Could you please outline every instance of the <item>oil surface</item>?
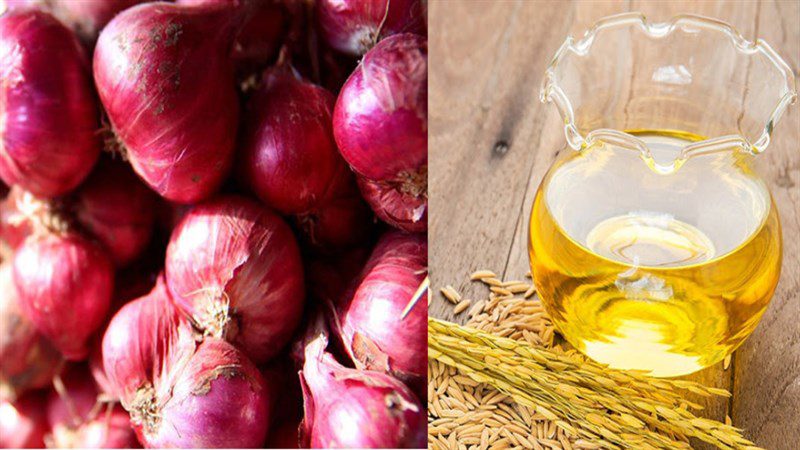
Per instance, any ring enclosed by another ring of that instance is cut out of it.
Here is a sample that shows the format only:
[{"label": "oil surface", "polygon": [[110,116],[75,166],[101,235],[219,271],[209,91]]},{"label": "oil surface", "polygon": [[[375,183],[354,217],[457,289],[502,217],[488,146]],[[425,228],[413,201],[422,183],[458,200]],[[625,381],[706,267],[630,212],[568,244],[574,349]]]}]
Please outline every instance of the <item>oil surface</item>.
[{"label": "oil surface", "polygon": [[[781,255],[780,227],[776,209],[763,183],[749,169],[749,162],[732,153],[695,157],[671,175],[656,174],[633,152],[600,144],[578,152],[571,152],[553,166],[537,192],[531,216],[529,248],[532,271],[541,298],[558,329],[572,345],[596,360],[617,368],[646,370],[657,376],[675,376],[690,373],[714,364],[733,351],[754,330],[773,293],[779,276]],[[696,140],[682,133],[652,131],[638,134],[659,157],[667,158],[688,141]]]}]

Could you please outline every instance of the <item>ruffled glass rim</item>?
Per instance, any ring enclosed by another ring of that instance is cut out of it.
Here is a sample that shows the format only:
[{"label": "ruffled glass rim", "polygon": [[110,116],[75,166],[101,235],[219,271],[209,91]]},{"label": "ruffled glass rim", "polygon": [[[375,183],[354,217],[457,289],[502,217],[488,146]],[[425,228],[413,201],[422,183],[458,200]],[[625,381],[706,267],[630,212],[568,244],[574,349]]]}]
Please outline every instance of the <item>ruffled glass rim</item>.
[{"label": "ruffled glass rim", "polygon": [[[643,13],[624,13],[603,18],[598,21],[578,40],[569,35],[556,53],[546,70],[540,94],[541,101],[554,103],[563,119],[565,136],[569,146],[576,150],[580,150],[599,140],[639,151],[644,157],[651,158],[650,152],[643,140],[623,131],[608,129],[598,129],[582,135],[575,123],[575,116],[572,104],[558,82],[557,73],[560,64],[571,55],[585,56],[590,50],[599,32],[604,29],[637,26],[650,37],[659,38],[669,35],[677,29],[688,25],[725,34],[739,53],[746,55],[760,54],[768,59],[784,78],[783,94],[773,109],[758,138],[753,142],[740,135],[730,135],[715,137],[692,143],[684,147],[673,165],[680,165],[687,159],[696,155],[729,150],[733,147],[754,155],[762,153],[769,145],[772,132],[788,106],[794,103],[797,97],[794,74],[788,65],[765,41],[758,39],[754,42],[746,39],[731,25],[718,20],[696,15],[677,15],[666,22],[656,23],[649,23]],[[664,167],[664,171],[674,170],[676,167]]]}]

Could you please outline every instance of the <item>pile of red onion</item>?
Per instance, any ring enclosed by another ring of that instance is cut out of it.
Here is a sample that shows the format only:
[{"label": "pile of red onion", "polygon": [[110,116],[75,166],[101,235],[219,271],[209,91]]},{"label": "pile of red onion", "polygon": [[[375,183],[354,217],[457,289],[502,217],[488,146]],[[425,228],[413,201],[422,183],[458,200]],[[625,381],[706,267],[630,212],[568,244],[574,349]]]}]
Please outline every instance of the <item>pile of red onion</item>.
[{"label": "pile of red onion", "polygon": [[426,441],[425,391],[420,388],[426,366],[425,302],[418,301],[427,269],[427,52],[424,4],[421,0],[317,0],[209,0],[145,1],[0,0],[0,211],[0,447],[168,448],[423,447]]}]

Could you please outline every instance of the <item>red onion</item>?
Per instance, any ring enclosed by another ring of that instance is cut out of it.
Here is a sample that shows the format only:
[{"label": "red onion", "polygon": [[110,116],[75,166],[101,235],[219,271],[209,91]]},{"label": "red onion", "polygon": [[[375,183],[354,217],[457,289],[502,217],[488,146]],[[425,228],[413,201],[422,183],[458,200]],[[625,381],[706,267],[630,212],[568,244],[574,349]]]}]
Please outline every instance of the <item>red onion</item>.
[{"label": "red onion", "polygon": [[50,394],[47,405],[47,418],[51,429],[50,446],[60,448],[129,448],[138,446],[136,435],[131,427],[128,414],[119,404],[100,403],[98,390],[84,369],[75,367],[63,376],[63,386],[56,383],[56,391]]},{"label": "red onion", "polygon": [[116,16],[101,33],[94,53],[94,75],[99,95],[117,137],[127,150],[127,156],[135,170],[150,187],[169,200],[188,204],[204,199],[218,189],[228,172],[233,152],[238,120],[238,100],[229,52],[239,16],[227,8],[202,8],[159,3],[148,3],[130,8]]},{"label": "red onion", "polygon": [[320,205],[329,195],[329,187],[341,168],[345,165],[337,150],[333,136],[331,116],[335,100],[332,94],[326,90],[302,79],[288,63],[284,62],[264,72],[261,86],[249,100],[240,163],[241,171],[253,191],[264,203],[284,214],[295,214],[304,213]]},{"label": "red onion", "polygon": [[221,5],[236,8],[244,8],[246,12],[246,19],[237,32],[232,52],[232,56],[239,71],[243,75],[249,74],[262,69],[271,58],[275,55],[287,29],[287,12],[279,0],[177,0],[177,4],[196,6]]},{"label": "red onion", "polygon": [[256,367],[238,350],[226,342],[210,336],[197,343],[191,327],[171,304],[164,283],[160,282],[150,294],[125,305],[113,318],[103,338],[103,362],[109,380],[120,395],[122,404],[130,414],[132,423],[141,442],[148,447],[255,447],[264,442],[268,424],[269,408],[268,393],[264,388],[264,382]]},{"label": "red onion", "polygon": [[10,0],[4,0],[10,9],[21,8],[36,8],[52,14],[76,33],[86,45],[91,45],[96,39],[98,32],[119,12],[138,3],[142,3],[142,0]]},{"label": "red onion", "polygon": [[62,195],[72,190],[88,175],[99,154],[100,147],[96,132],[98,128],[98,113],[92,88],[88,62],[79,42],[71,31],[47,13],[33,10],[11,11],[0,16],[0,178],[9,185],[16,184],[38,196],[51,197]]},{"label": "red onion", "polygon": [[290,338],[299,321],[304,301],[303,272],[299,252],[292,232],[279,216],[244,198],[230,196],[219,198],[197,206],[187,215],[173,232],[167,251],[165,266],[167,283],[173,300],[205,334],[225,339],[240,348],[257,363],[262,363],[278,352]]},{"label": "red onion", "polygon": [[30,235],[18,249],[13,261],[13,277],[22,310],[42,334],[48,338],[66,359],[79,360],[88,356],[88,338],[102,323],[108,310],[113,287],[113,267],[104,252],[96,245],[75,233],[67,232],[51,232],[41,235]]},{"label": "red onion", "polygon": [[[383,181],[373,181],[357,175],[358,184],[363,197],[378,217],[385,222],[394,227],[409,232],[425,232],[427,228],[427,192],[415,190],[420,189],[427,185],[427,181],[419,181],[409,180],[409,182]],[[424,178],[428,177],[426,168],[415,174]],[[411,191],[405,192],[408,187]]]},{"label": "red onion", "polygon": [[332,199],[321,206],[305,214],[298,215],[295,219],[302,231],[305,239],[312,247],[323,250],[335,250],[352,247],[369,240],[373,233],[374,217],[371,211],[359,194],[355,193],[348,196]]},{"label": "red onion", "polygon": [[161,267],[163,263],[163,252],[159,251],[159,258],[158,267],[154,267],[152,262],[140,259],[126,270],[118,272],[115,279],[115,288],[108,316],[108,322],[103,325],[93,340],[92,347],[89,357],[88,364],[91,375],[101,392],[111,399],[118,399],[119,395],[113,391],[113,388],[105,373],[102,355],[102,337],[113,315],[126,304],[130,301],[148,294],[154,287],[160,275]]},{"label": "red onion", "polygon": [[305,416],[301,430],[303,445],[317,448],[423,448],[426,440],[426,415],[421,404],[404,384],[391,376],[379,372],[346,368],[337,362],[330,353],[325,352],[328,342],[321,316],[312,321],[310,334],[306,339],[304,355],[305,359],[301,373],[301,382],[304,394]]},{"label": "red onion", "polygon": [[76,196],[74,207],[77,220],[103,244],[112,260],[118,266],[125,266],[139,256],[145,249],[151,237],[155,219],[156,196],[140,182],[125,164],[117,161],[101,160],[96,169],[81,187]]},{"label": "red onion", "polygon": [[367,262],[351,299],[339,308],[339,317],[344,345],[359,368],[383,371],[392,374],[418,388],[427,371],[427,306],[424,300],[416,303],[403,318],[403,312],[409,304],[426,275],[427,259],[427,243],[424,235],[415,235],[392,230],[381,237]]},{"label": "red onion", "polygon": [[40,393],[32,393],[16,400],[14,403],[0,399],[0,448],[44,448],[44,437],[48,430],[45,414],[45,399]]},{"label": "red onion", "polygon": [[323,37],[330,46],[342,52],[357,56],[365,53],[381,38],[402,32],[425,34],[425,22],[422,0],[318,0],[316,9],[317,17]]},{"label": "red onion", "polygon": [[361,176],[376,183],[361,182],[363,192],[378,216],[392,224],[408,231],[419,231],[427,228],[424,211],[427,207],[427,44],[425,38],[410,34],[400,34],[385,39],[368,52],[341,90],[334,112],[334,134],[341,153],[353,169]]},{"label": "red onion", "polygon": [[14,284],[12,278],[12,268],[10,263],[2,263],[0,267],[0,398],[13,397],[30,389],[47,387],[58,369],[61,358],[59,354],[45,338],[38,333],[35,327],[20,310]]},{"label": "red onion", "polygon": [[334,251],[354,246],[369,240],[372,236],[375,221],[372,212],[362,198],[352,173],[342,161],[328,186],[325,198],[314,208],[294,216],[294,220],[298,224],[304,239],[314,249],[326,251]]}]

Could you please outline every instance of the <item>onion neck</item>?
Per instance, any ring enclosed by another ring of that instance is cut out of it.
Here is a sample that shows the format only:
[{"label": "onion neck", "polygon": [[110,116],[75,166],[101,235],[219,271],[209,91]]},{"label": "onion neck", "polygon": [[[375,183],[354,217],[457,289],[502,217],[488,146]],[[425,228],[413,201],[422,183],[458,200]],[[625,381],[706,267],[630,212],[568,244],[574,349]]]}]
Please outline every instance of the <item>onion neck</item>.
[{"label": "onion neck", "polygon": [[427,164],[426,164],[415,170],[407,171],[402,171],[398,173],[393,182],[401,193],[412,196],[416,198],[427,198]]},{"label": "onion neck", "polygon": [[239,325],[238,320],[230,309],[230,299],[226,293],[223,291],[204,302],[207,306],[196,319],[197,322],[204,334],[219,338],[230,342],[235,339],[239,332]]},{"label": "onion neck", "polygon": [[131,418],[132,423],[141,427],[146,434],[151,435],[156,433],[160,424],[160,409],[158,405],[155,391],[152,385],[148,383],[137,390],[133,400],[128,408]]}]

